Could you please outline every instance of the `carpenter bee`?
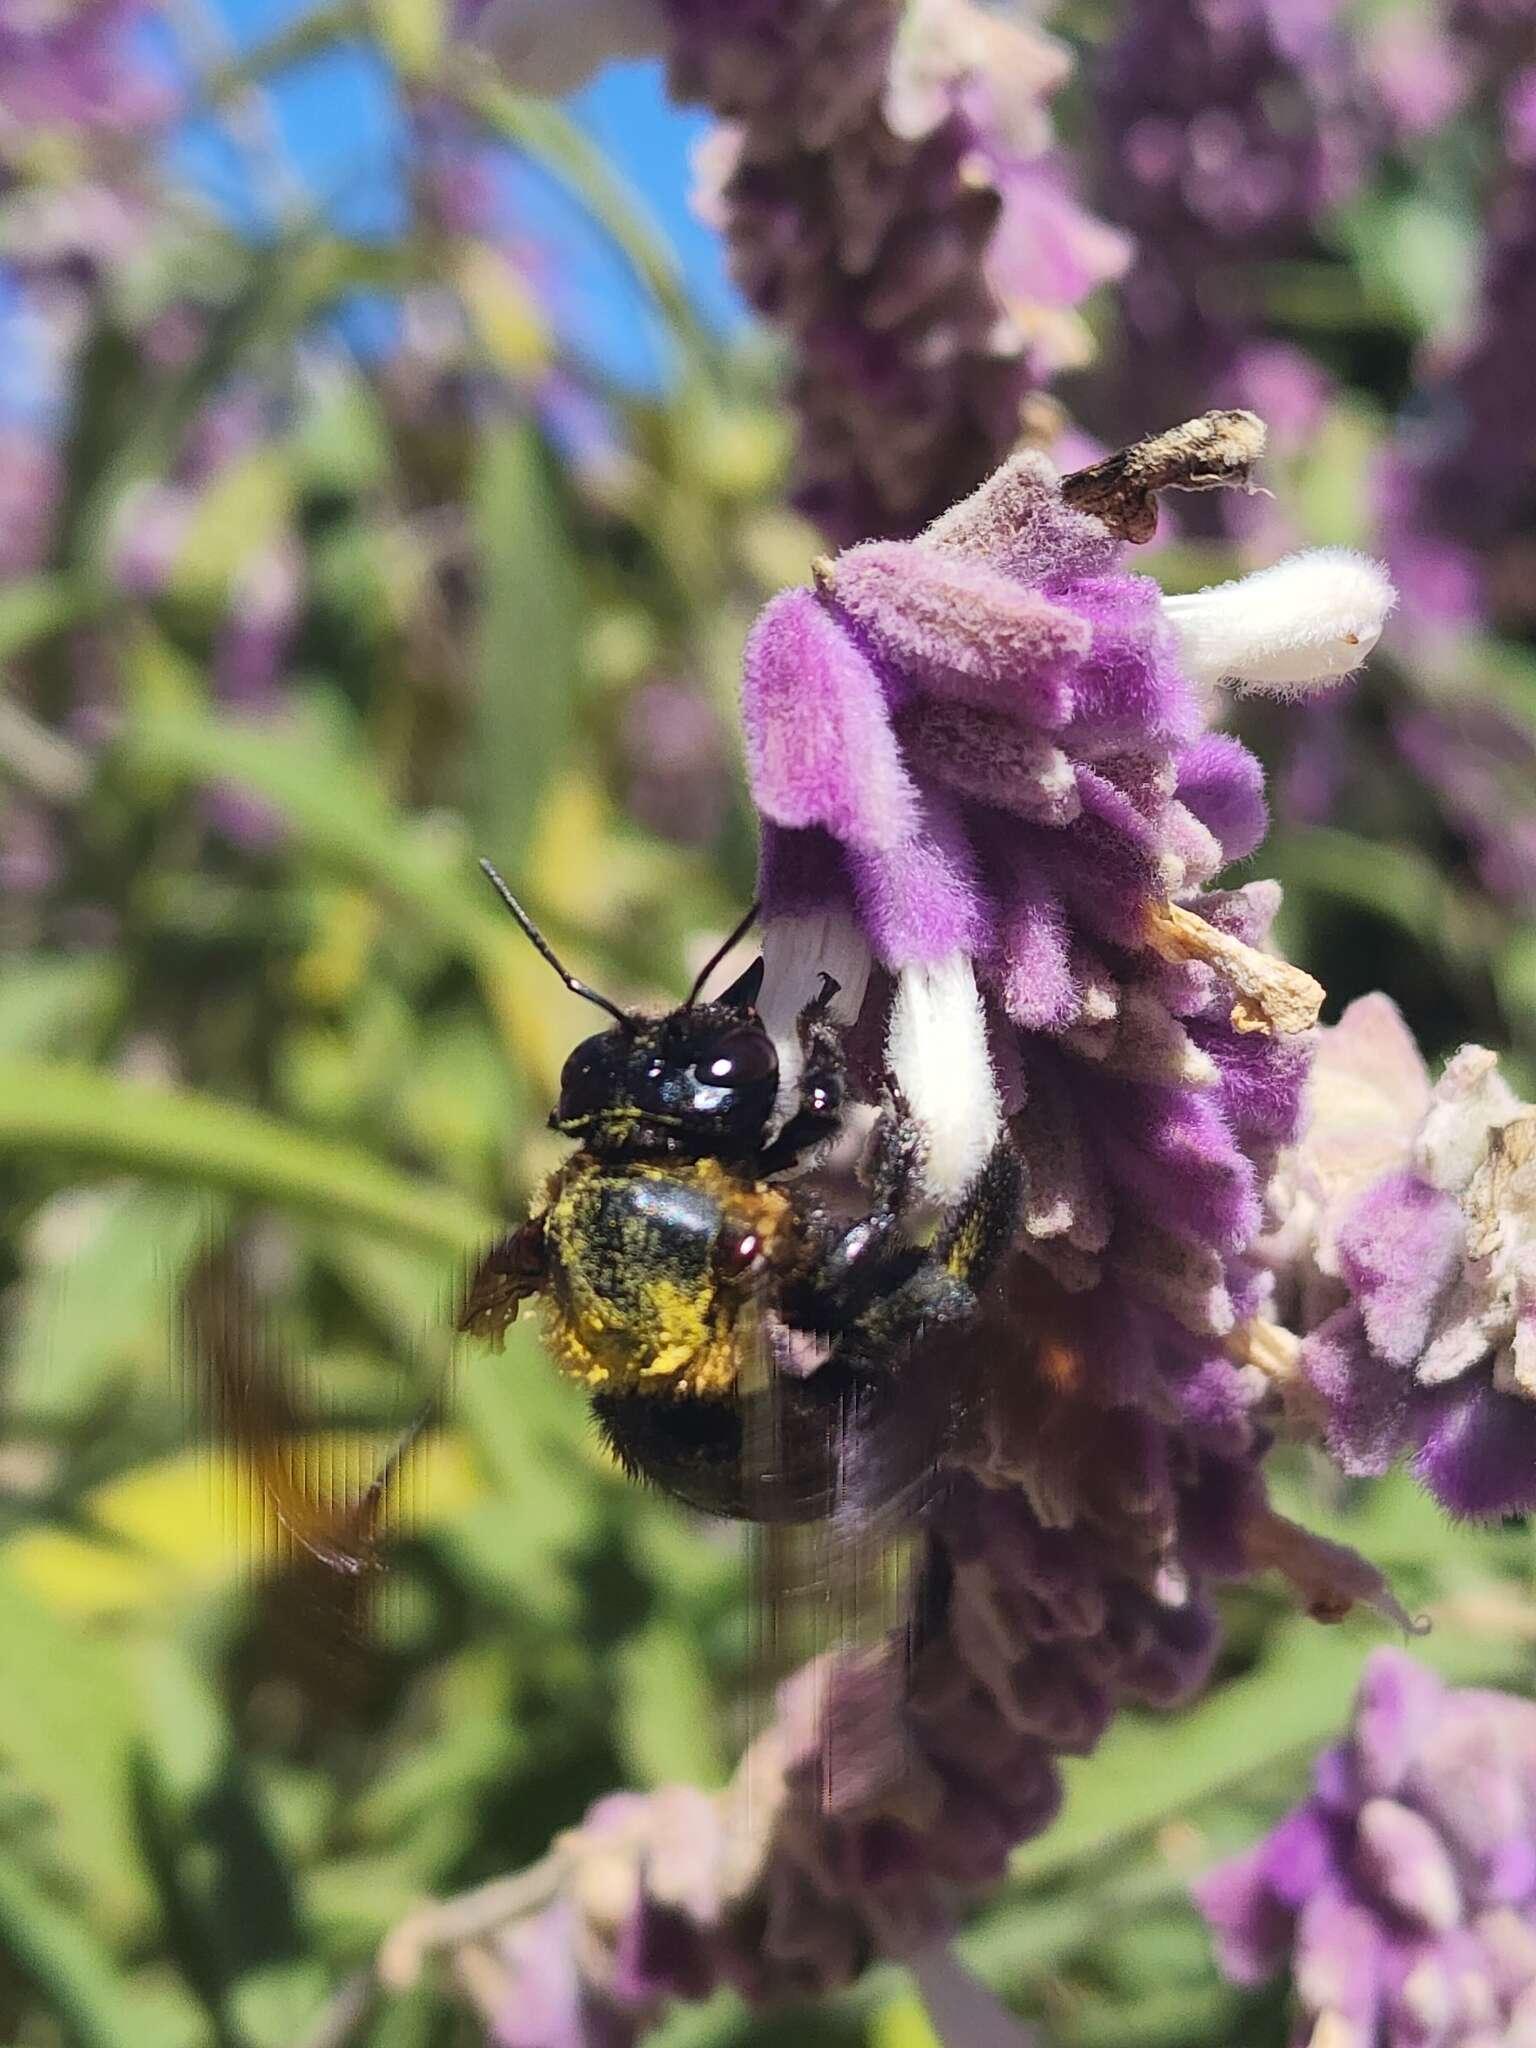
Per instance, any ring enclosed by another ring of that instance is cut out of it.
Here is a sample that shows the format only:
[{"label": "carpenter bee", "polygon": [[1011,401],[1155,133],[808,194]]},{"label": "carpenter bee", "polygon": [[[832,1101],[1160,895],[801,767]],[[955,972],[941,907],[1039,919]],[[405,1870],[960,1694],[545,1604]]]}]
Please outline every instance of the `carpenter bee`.
[{"label": "carpenter bee", "polygon": [[[908,1494],[937,1463],[951,1419],[951,1387],[914,1368],[919,1338],[969,1324],[981,1289],[1016,1228],[1022,1169],[1006,1141],[999,1145],[932,1244],[919,1242],[906,1227],[921,1157],[921,1136],[893,1095],[878,1116],[867,1159],[868,1211],[852,1220],[831,1217],[794,1176],[842,1131],[850,1093],[845,1058],[828,1010],[837,986],[828,976],[796,1021],[798,1079],[782,1103],[779,1051],[755,1008],[764,972],[760,958],[719,997],[701,1000],[710,974],[751,925],[757,907],[708,962],[683,1005],[657,1018],[629,1013],[570,974],[491,864],[481,864],[509,911],[567,987],[609,1013],[611,1026],[579,1043],[566,1061],[550,1125],[577,1147],[548,1180],[532,1218],[490,1249],[467,1287],[460,1329],[495,1340],[536,1294],[555,1363],[584,1388],[601,1434],[625,1470],[699,1510],[748,1522],[814,1523],[836,1515],[854,1484],[868,1501]],[[884,1423],[901,1406],[905,1454],[893,1464]]]},{"label": "carpenter bee", "polygon": [[[864,1213],[833,1215],[800,1176],[842,1132],[851,1103],[844,1051],[828,1011],[837,986],[828,976],[795,1023],[795,1083],[781,1090],[780,1052],[758,1013],[761,959],[716,998],[702,1000],[710,975],[750,927],[756,907],[704,967],[685,1003],[655,1018],[627,1012],[568,972],[495,869],[481,863],[512,915],[568,988],[605,1010],[613,1022],[569,1054],[550,1124],[575,1147],[546,1183],[531,1218],[492,1246],[468,1281],[458,1320],[462,1332],[498,1341],[528,1298],[538,1296],[554,1363],[582,1386],[602,1437],[626,1472],[706,1514],[764,1526],[762,1604],[778,1637],[789,1608],[831,1617],[839,1633],[867,1630],[890,1587],[887,1566],[935,1483],[971,1385],[965,1339],[982,1288],[1013,1235],[1021,1199],[1021,1166],[1005,1139],[931,1243],[910,1233],[922,1138],[894,1093],[877,1115],[866,1160]],[[325,1597],[314,1604],[327,1618],[307,1633],[362,1638],[362,1609],[379,1578],[384,1535],[435,1405],[418,1418],[370,1486],[356,1495],[310,1467],[285,1365],[225,1262],[213,1259],[188,1291],[186,1350],[217,1437],[251,1472],[279,1549]]]}]

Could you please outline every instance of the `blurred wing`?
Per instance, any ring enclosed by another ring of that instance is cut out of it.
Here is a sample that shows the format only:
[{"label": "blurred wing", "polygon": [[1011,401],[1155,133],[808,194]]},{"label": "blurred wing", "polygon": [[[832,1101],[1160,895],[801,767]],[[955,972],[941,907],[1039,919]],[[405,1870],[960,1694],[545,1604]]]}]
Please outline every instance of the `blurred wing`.
[{"label": "blurred wing", "polygon": [[377,1690],[373,1635],[388,1543],[415,1522],[416,1449],[435,1420],[435,1406],[422,1410],[371,1474],[362,1463],[367,1454],[356,1438],[316,1424],[314,1375],[288,1356],[256,1296],[233,1241],[212,1248],[195,1264],[183,1291],[183,1359],[190,1401],[212,1444],[235,1467],[239,1537],[252,1579],[261,1586],[266,1654],[275,1669],[312,1689],[325,1688],[344,1705],[359,1706]]},{"label": "blurred wing", "polygon": [[818,1722],[824,1801],[831,1811],[857,1804],[873,1777],[887,1783],[905,1773],[905,1736],[899,1701],[923,1595],[919,1585],[924,1512],[943,1479],[939,1463],[947,1430],[946,1401],[925,1399],[917,1354],[901,1363],[900,1382],[856,1382],[830,1364],[808,1371],[762,1301],[742,1321],[739,1378],[743,1408],[743,1493],[750,1533],[749,1700],[765,1703],[777,1683],[813,1659],[864,1679],[832,1686]]}]

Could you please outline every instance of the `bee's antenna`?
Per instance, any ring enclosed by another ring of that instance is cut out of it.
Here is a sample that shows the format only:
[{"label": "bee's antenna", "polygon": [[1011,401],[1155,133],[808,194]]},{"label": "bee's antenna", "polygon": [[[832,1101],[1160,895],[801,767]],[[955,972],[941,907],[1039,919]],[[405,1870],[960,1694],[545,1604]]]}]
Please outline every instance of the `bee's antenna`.
[{"label": "bee's antenna", "polygon": [[627,1031],[634,1031],[635,1021],[608,998],[581,981],[565,967],[498,871],[488,859],[481,858],[479,865],[526,936],[571,992],[605,1010]]},{"label": "bee's antenna", "polygon": [[713,971],[746,934],[760,914],[761,904],[755,900],[737,925],[709,958],[698,974],[683,1008],[692,1008]]}]

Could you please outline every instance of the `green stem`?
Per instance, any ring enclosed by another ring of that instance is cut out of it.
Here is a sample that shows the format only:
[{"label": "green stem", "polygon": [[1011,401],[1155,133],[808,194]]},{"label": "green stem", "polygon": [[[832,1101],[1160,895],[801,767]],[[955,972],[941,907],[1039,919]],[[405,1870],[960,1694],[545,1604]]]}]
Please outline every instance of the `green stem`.
[{"label": "green stem", "polygon": [[95,1170],[124,1170],[158,1179],[188,1181],[309,1211],[330,1222],[376,1232],[429,1252],[457,1255],[494,1234],[495,1218],[452,1189],[413,1179],[362,1149],[327,1141],[242,1106],[188,1091],[144,1087],[83,1067],[22,1058],[0,1059],[0,1155],[65,1157]]}]

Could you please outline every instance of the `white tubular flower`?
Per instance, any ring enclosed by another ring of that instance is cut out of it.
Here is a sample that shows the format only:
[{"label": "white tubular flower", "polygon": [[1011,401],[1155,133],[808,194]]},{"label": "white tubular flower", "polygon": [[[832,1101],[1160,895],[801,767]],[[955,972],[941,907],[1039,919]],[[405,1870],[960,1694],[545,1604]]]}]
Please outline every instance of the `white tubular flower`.
[{"label": "white tubular flower", "polygon": [[580,86],[609,60],[654,55],[665,48],[665,26],[658,0],[488,0],[471,32],[470,41],[488,53],[504,77],[518,89],[548,98],[558,98]]},{"label": "white tubular flower", "polygon": [[1011,2015],[985,1984],[971,1972],[947,1943],[937,1942],[911,1955],[908,1963],[934,2032],[943,2048],[1038,2048],[1038,2035]]},{"label": "white tubular flower", "polygon": [[1397,596],[1382,564],[1346,548],[1318,548],[1287,556],[1265,570],[1190,594],[1164,597],[1163,608],[1176,633],[1185,664],[1193,679],[1208,684],[1227,681],[1265,693],[1296,696],[1327,689],[1359,667],[1374,647]]},{"label": "white tubular flower", "polygon": [[1001,1108],[987,1043],[984,1013],[970,958],[960,951],[934,963],[901,969],[888,1025],[887,1058],[889,1069],[926,1138],[923,1187],[930,1200],[944,1207],[955,1203],[986,1159],[1001,1129]]}]

